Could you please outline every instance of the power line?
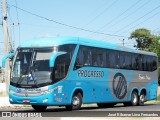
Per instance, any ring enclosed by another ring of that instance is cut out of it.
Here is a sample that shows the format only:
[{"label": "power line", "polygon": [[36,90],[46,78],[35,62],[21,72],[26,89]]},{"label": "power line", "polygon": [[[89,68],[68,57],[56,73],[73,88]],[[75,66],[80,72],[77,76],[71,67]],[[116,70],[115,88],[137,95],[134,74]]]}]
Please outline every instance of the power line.
[{"label": "power line", "polygon": [[108,10],[115,4],[119,1],[117,0],[113,1],[109,6],[106,7],[108,8],[106,8],[96,16],[86,24],[82,27],[82,28],[87,26],[92,23],[103,14]]},{"label": "power line", "polygon": [[158,12],[149,17],[141,22],[128,29],[123,32],[120,33],[122,34],[130,30],[131,29],[132,29],[141,24],[147,21],[152,18],[158,14],[160,14],[160,11],[158,11]]},{"label": "power line", "polygon": [[108,4],[108,1],[106,1],[98,7],[89,14],[88,14],[86,18],[90,18],[91,15],[95,14],[96,10],[97,11],[101,8],[103,8],[101,7],[106,5],[107,2]]},{"label": "power line", "polygon": [[115,21],[125,14],[127,12],[131,10],[131,8],[135,7],[140,1],[141,3],[141,0],[137,0],[139,1],[136,1],[133,5],[129,6],[126,10],[119,15],[110,20],[109,22],[104,25],[100,28],[98,30],[102,29],[107,26],[111,24],[111,22],[112,24],[114,20]]},{"label": "power line", "polygon": [[[131,16],[141,9],[146,5],[150,3],[152,1],[150,0],[149,0],[143,4],[137,8],[137,9],[130,13],[129,14],[118,21],[108,27],[111,27],[112,27],[118,24],[122,21]],[[108,29],[110,28],[106,28]],[[105,27],[106,27],[106,26],[105,25]],[[104,27],[103,26],[103,28],[104,28]],[[101,27],[101,29],[102,29],[102,28]]]},{"label": "power line", "polygon": [[88,32],[92,33],[105,35],[109,36],[113,36],[116,37],[114,36],[119,37],[127,37],[125,36],[118,35],[114,34],[111,34],[100,32],[90,30],[78,27],[70,25],[56,21],[57,20],[50,19],[46,17],[44,17],[42,16],[28,11],[18,7],[14,5],[13,5],[9,7],[13,7],[16,8],[24,12],[32,15],[37,17],[48,21],[51,22],[61,25],[67,27],[74,29],[75,29]]},{"label": "power line", "polygon": [[135,23],[149,14],[156,10],[160,7],[160,5],[159,5],[147,13],[137,19],[129,24],[120,29],[113,34],[115,34],[121,31],[121,30],[126,28],[130,26]]},{"label": "power line", "polygon": [[[20,42],[20,24],[18,15],[18,11],[16,7],[17,18],[18,24],[19,37],[19,44]],[[18,5],[17,0],[15,0],[16,5],[18,8]]]},{"label": "power line", "polygon": [[159,27],[156,28],[152,31],[156,31],[160,29],[160,25]]}]

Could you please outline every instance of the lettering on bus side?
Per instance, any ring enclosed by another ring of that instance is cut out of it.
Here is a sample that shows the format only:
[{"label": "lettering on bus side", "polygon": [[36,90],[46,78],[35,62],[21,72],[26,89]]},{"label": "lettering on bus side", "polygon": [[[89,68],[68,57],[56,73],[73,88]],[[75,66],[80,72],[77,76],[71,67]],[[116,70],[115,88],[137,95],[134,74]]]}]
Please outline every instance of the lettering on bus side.
[{"label": "lettering on bus side", "polygon": [[78,77],[81,77],[85,78],[83,77],[94,78],[103,78],[104,76],[104,71],[100,71],[96,70],[98,71],[94,70],[96,71],[92,70],[78,70]]}]

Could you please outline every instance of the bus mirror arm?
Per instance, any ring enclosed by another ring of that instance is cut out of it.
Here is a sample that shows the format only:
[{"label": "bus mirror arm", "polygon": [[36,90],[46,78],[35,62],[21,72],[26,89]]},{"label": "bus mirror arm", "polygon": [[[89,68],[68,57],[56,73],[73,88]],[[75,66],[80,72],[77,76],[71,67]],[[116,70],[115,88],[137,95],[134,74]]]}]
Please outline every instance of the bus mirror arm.
[{"label": "bus mirror arm", "polygon": [[55,63],[55,61],[57,57],[67,53],[68,52],[56,52],[52,54],[50,58],[49,63],[50,67],[54,67]]},{"label": "bus mirror arm", "polygon": [[[5,68],[6,63],[6,59],[10,58],[11,62],[14,55],[14,53],[10,53],[6,55],[2,58],[2,68]],[[11,65],[10,64],[10,66],[11,66]]]}]

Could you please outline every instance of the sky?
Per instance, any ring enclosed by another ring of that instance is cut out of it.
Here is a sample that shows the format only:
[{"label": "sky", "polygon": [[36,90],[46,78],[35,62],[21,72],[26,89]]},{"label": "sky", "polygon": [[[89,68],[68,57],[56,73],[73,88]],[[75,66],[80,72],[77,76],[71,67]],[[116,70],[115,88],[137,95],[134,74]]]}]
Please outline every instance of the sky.
[{"label": "sky", "polygon": [[[122,41],[124,38],[125,46],[128,47],[133,48],[133,45],[137,43],[134,40],[128,39],[132,31],[139,28],[146,28],[150,30],[152,34],[158,35],[160,32],[160,0],[7,0],[7,15],[8,31],[10,32],[10,27],[12,24],[12,39],[14,42],[14,48],[16,49],[19,44],[25,41],[32,39],[41,37],[56,36],[60,37],[63,36],[74,36],[102,40],[120,45],[122,45]],[[0,63],[4,53],[3,32],[3,28],[1,25],[0,32]],[[2,21],[2,17],[0,17],[1,22]],[[0,15],[2,16],[2,11]],[[9,32],[9,36],[11,35]]]}]

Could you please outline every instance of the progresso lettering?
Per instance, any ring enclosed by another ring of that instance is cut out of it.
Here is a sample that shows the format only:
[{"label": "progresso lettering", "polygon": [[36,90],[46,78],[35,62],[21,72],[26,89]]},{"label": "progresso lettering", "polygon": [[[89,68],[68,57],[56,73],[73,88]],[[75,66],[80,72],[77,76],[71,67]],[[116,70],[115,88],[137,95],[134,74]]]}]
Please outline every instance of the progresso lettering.
[{"label": "progresso lettering", "polygon": [[82,77],[95,78],[103,78],[104,74],[104,71],[99,71],[85,70],[78,70],[78,77]]}]

